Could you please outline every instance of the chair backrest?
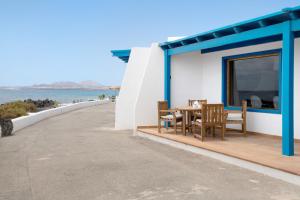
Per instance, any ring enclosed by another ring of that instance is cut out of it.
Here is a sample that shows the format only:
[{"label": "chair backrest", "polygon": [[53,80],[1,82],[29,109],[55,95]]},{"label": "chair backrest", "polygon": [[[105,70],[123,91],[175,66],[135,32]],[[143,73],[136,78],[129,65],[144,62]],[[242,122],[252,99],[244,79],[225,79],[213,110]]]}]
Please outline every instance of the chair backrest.
[{"label": "chair backrest", "polygon": [[242,102],[242,118],[245,119],[246,119],[247,107],[247,102],[248,101],[244,100]]},{"label": "chair backrest", "polygon": [[252,95],[250,98],[251,102],[251,106],[254,108],[261,108],[262,106],[262,102],[260,98],[258,96]]},{"label": "chair backrest", "polygon": [[158,114],[161,116],[168,115],[168,113],[160,113],[161,110],[168,110],[168,102],[166,101],[158,101]]},{"label": "chair backrest", "polygon": [[197,101],[198,102],[201,107],[202,105],[203,104],[207,104],[207,100],[206,99],[202,100],[197,100],[189,99],[188,101],[188,105],[191,106],[192,106],[195,101]]},{"label": "chair backrest", "polygon": [[225,123],[225,118],[224,105],[222,104],[203,104],[202,109],[202,122],[203,124],[212,125],[220,125]]}]

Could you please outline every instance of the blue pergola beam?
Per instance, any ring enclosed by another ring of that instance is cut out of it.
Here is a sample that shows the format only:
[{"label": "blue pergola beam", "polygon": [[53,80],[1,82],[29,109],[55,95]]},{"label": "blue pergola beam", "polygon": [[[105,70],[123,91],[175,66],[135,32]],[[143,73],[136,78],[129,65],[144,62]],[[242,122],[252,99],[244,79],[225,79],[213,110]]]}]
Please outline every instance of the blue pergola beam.
[{"label": "blue pergola beam", "polygon": [[238,33],[242,32],[242,29],[239,27],[233,27],[233,31],[236,33]]},{"label": "blue pergola beam", "polygon": [[265,20],[262,20],[258,21],[259,26],[262,27],[266,27],[267,25],[266,21]]},{"label": "blue pergola beam", "polygon": [[290,19],[295,20],[299,18],[297,14],[294,12],[290,12],[289,15]]},{"label": "blue pergola beam", "polygon": [[294,156],[294,34],[292,31],[292,23],[289,21],[285,22],[284,23],[283,38],[282,57],[282,94],[281,98],[282,104],[282,151],[283,155],[290,156]]},{"label": "blue pergola beam", "polygon": [[201,42],[202,40],[202,38],[200,37],[195,37],[195,39],[197,42]]},{"label": "blue pergola beam", "polygon": [[295,20],[291,21],[291,28],[293,32],[298,31],[300,31],[300,19]]},{"label": "blue pergola beam", "polygon": [[[211,36],[217,37],[218,33],[222,33],[220,35],[221,38],[223,35],[223,33],[227,33],[225,35],[233,34],[241,32],[240,29],[243,31],[244,30],[251,30],[255,29],[259,27],[264,27],[273,25],[284,22],[290,20],[297,20],[300,16],[300,6],[296,6],[298,7],[290,8],[285,8],[278,12],[259,17],[234,24],[213,30],[198,34],[190,36],[180,39],[173,41],[161,43],[160,45],[162,49],[166,49],[177,48],[178,46],[182,46],[181,43],[182,40],[186,40],[193,41],[188,44],[199,42],[197,38],[199,37],[203,38],[202,42],[203,41],[212,39]],[[171,48],[167,45],[171,44]]]},{"label": "blue pergola beam", "polygon": [[270,36],[282,34],[283,24],[284,23],[280,23],[280,24],[273,25],[243,32],[214,39],[192,44],[179,47],[171,49],[168,50],[168,55],[173,55],[191,52],[194,51],[198,51],[203,49],[212,48],[225,45],[252,40],[265,37],[270,37]]},{"label": "blue pergola beam", "polygon": [[215,37],[213,38],[217,38],[221,37],[220,33],[216,32],[215,32],[211,34]]}]

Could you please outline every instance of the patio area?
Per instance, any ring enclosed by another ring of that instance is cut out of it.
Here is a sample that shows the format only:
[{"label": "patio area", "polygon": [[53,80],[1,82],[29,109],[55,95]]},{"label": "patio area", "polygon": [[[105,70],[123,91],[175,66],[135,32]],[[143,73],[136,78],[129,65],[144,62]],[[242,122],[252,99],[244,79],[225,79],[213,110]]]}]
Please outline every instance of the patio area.
[{"label": "patio area", "polygon": [[216,137],[214,138],[210,136],[205,138],[205,141],[203,142],[189,134],[186,136],[179,132],[176,135],[173,128],[167,129],[163,128],[159,134],[157,127],[150,126],[148,127],[138,127],[138,131],[178,142],[208,150],[237,158],[283,171],[297,175],[300,175],[300,141],[298,140],[295,141],[295,156],[288,157],[282,155],[281,138],[279,137],[249,132],[246,137],[241,133],[234,130],[227,130],[225,135],[225,139],[223,142],[220,138],[220,134],[217,129]]}]

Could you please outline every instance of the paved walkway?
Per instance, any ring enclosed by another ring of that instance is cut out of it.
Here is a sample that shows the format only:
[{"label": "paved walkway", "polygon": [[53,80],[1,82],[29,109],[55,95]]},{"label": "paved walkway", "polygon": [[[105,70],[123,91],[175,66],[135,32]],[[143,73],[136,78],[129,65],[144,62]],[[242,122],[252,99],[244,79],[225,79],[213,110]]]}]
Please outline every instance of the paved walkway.
[{"label": "paved walkway", "polygon": [[256,199],[291,200],[300,199],[300,188],[294,185],[215,160],[197,155],[133,136],[130,131],[113,131],[113,120],[114,116],[112,103],[76,111],[46,120],[20,131],[14,136],[0,139],[0,199],[11,200],[118,200],[181,199],[220,199],[224,200],[245,199],[251,200]]}]

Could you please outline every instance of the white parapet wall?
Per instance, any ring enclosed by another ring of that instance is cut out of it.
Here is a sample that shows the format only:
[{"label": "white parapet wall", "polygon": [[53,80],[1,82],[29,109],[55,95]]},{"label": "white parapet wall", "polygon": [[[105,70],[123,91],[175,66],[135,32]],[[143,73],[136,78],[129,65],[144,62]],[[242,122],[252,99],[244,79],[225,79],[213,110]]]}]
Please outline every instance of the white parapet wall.
[{"label": "white parapet wall", "polygon": [[65,113],[87,107],[94,106],[107,103],[109,102],[108,98],[107,100],[99,100],[83,102],[73,104],[63,105],[59,107],[35,113],[30,113],[29,115],[20,117],[12,120],[14,128],[13,129],[13,133],[31,125],[32,125],[42,120],[52,117]]},{"label": "white parapet wall", "polygon": [[157,102],[164,99],[164,53],[157,43],[151,44],[149,61],[144,72],[143,78],[139,90],[135,105],[135,110],[134,129],[138,126],[142,126],[157,125]]},{"label": "white parapet wall", "polygon": [[131,49],[130,57],[128,62],[126,68],[124,76],[118,98],[116,99],[115,116],[115,129],[132,129],[134,125],[134,114],[136,98],[137,98],[140,86],[142,82],[144,72],[148,62],[149,56],[150,48],[143,48],[137,47]]},{"label": "white parapet wall", "polygon": [[163,92],[164,74],[163,70],[164,54],[158,43],[154,43],[148,48],[132,48],[129,60],[127,65],[120,92],[116,102],[115,129],[134,129],[140,125],[147,125],[156,123],[157,110],[156,105],[157,101],[163,99]]}]

